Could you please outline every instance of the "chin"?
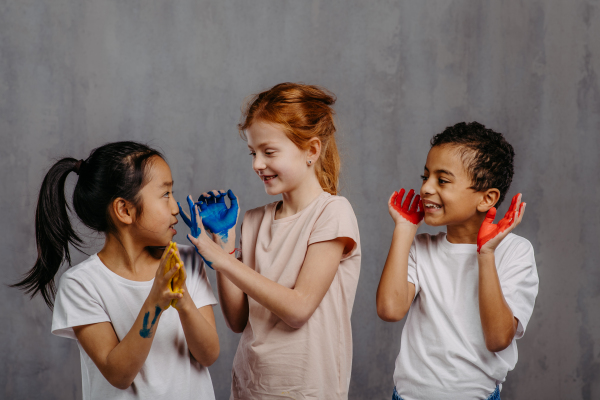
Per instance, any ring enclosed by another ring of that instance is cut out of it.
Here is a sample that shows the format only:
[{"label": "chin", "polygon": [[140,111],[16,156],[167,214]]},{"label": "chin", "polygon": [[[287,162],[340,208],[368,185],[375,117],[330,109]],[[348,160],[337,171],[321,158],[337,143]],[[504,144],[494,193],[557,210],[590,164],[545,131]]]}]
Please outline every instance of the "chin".
[{"label": "chin", "polygon": [[425,215],[423,222],[424,220],[424,223],[430,226],[441,226],[446,225],[443,220],[440,219],[428,218]]}]

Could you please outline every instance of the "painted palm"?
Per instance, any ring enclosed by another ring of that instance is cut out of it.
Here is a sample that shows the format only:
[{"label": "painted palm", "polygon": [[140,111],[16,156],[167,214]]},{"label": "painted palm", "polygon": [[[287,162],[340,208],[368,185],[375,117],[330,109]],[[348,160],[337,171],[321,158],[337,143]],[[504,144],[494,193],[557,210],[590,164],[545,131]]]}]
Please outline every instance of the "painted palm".
[{"label": "painted palm", "polygon": [[[211,193],[207,196],[200,196],[196,205],[200,206],[200,214],[204,227],[210,232],[219,236],[224,243],[227,243],[229,231],[236,225],[239,212],[238,201],[236,197],[230,189],[226,192],[218,192],[218,194]],[[231,205],[228,208],[225,202],[225,196],[229,197]]]}]

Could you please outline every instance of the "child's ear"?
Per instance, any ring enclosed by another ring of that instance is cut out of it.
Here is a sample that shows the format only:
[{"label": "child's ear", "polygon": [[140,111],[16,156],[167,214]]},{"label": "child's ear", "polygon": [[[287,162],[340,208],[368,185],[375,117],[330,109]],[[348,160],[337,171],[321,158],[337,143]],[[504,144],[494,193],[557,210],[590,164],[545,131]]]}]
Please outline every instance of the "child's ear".
[{"label": "child's ear", "polygon": [[113,201],[112,206],[112,212],[117,221],[123,224],[127,225],[131,225],[135,220],[135,208],[131,203],[127,201],[122,198],[118,198]]},{"label": "child's ear", "polygon": [[313,165],[319,160],[321,152],[322,144],[320,139],[316,137],[314,137],[309,140],[308,144],[307,153],[307,161],[311,160]]},{"label": "child's ear", "polygon": [[498,201],[500,197],[500,191],[494,187],[483,192],[481,200],[477,207],[477,211],[485,213],[494,206]]}]

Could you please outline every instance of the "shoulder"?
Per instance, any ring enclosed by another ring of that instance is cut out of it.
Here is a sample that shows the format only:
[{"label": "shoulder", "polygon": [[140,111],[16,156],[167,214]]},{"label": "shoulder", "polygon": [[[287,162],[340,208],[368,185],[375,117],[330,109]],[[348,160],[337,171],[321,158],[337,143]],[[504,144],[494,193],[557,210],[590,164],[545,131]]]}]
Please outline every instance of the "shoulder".
[{"label": "shoulder", "polygon": [[250,224],[254,221],[258,221],[262,220],[266,213],[270,212],[272,208],[276,207],[278,202],[273,202],[253,209],[247,210],[244,215],[243,224]]},{"label": "shoulder", "polygon": [[350,202],[346,198],[342,196],[332,195],[325,193],[319,201],[317,207],[317,211],[321,213],[342,215],[343,216],[351,216],[355,218],[355,214]]},{"label": "shoulder", "polygon": [[509,233],[500,244],[496,250],[496,252],[503,253],[509,253],[515,255],[521,256],[529,254],[534,255],[534,250],[533,246],[530,241],[523,237],[512,233]]},{"label": "shoulder", "polygon": [[96,282],[101,272],[102,263],[96,253],[82,262],[66,270],[59,279],[59,287],[62,286],[77,283],[85,285],[89,283]]}]

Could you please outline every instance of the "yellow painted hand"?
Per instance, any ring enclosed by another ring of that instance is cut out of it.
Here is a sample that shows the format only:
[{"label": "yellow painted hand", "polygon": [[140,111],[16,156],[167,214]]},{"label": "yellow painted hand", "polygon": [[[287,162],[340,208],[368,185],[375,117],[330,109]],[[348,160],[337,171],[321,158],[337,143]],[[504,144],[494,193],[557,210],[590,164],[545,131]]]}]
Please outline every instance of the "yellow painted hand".
[{"label": "yellow painted hand", "polygon": [[[171,280],[170,284],[170,288],[171,292],[176,293],[182,293],[182,287],[184,283],[186,278],[185,269],[183,268],[183,264],[179,256],[177,246],[175,242],[170,242],[168,250],[173,249],[173,252],[170,258],[167,262],[165,266],[164,274],[176,265],[174,264],[179,264],[179,269],[178,271]],[[177,299],[173,299],[170,304],[171,306],[175,307],[177,303]]]}]

